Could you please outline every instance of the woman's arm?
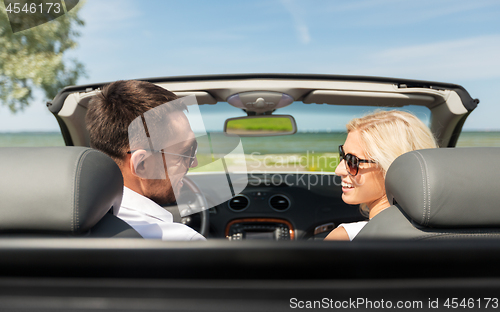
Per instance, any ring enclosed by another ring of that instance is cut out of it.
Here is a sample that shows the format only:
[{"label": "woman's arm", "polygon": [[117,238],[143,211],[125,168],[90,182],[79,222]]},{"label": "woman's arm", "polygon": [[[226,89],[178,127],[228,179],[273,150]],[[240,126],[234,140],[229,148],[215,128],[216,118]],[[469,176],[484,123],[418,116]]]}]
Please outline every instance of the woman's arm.
[{"label": "woman's arm", "polygon": [[346,231],[343,226],[339,226],[330,232],[325,239],[326,240],[339,240],[350,241],[350,239]]}]

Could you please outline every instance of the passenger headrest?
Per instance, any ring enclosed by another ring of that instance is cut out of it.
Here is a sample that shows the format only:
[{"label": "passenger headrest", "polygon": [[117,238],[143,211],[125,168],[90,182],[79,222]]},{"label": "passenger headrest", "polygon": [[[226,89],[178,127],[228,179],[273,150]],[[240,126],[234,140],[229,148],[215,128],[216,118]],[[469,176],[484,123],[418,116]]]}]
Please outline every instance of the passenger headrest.
[{"label": "passenger headrest", "polygon": [[393,198],[404,212],[415,222],[425,227],[448,228],[493,227],[500,226],[500,180],[498,176],[500,172],[500,148],[488,148],[445,148],[420,150],[407,153],[397,158],[390,167],[386,176],[386,190],[389,200]]},{"label": "passenger headrest", "polygon": [[31,232],[43,231],[56,232],[79,233],[85,232],[95,225],[112,207],[119,209],[121,203],[123,188],[123,179],[119,168],[111,158],[100,152],[86,147],[66,147],[24,148],[0,148],[0,170],[2,178],[0,182],[0,231]]}]

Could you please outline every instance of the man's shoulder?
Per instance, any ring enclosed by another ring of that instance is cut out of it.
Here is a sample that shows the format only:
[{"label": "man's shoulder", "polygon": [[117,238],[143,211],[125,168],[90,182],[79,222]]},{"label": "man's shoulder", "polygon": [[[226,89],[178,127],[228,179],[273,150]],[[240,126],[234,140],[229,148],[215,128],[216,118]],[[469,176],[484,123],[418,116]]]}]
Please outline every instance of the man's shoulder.
[{"label": "man's shoulder", "polygon": [[175,223],[170,219],[168,219],[163,216],[156,216],[147,214],[139,210],[131,209],[122,206],[117,216],[126,222],[131,226],[145,238],[155,239],[170,240],[174,241],[179,240],[183,241],[190,240],[205,240],[205,238],[193,229],[186,225],[179,223]]},{"label": "man's shoulder", "polygon": [[125,187],[124,190],[124,196],[122,201],[122,205],[118,211],[117,216],[126,222],[131,226],[145,238],[168,240],[183,240],[205,240],[205,238],[193,229],[186,225],[173,222],[172,214],[148,198],[136,193]]}]

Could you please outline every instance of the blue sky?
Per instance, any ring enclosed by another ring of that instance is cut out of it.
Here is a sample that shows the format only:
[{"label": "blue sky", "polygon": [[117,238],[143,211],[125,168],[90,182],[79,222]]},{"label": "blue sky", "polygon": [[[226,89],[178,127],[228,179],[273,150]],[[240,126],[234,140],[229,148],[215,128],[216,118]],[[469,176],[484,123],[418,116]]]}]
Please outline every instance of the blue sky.
[{"label": "blue sky", "polygon": [[[87,24],[80,29],[79,48],[70,54],[86,65],[89,77],[80,80],[79,84],[127,79],[179,75],[274,72],[279,73],[312,73],[380,76],[430,80],[454,83],[464,86],[472,96],[481,100],[479,106],[469,117],[464,128],[468,130],[500,130],[500,100],[497,94],[500,86],[500,1],[494,0],[435,0],[431,1],[373,0],[329,1],[309,0],[230,1],[106,0],[87,0],[81,11],[81,17]],[[43,100],[38,99],[25,112],[13,115],[4,108],[0,109],[0,131],[58,131],[56,120],[46,111]]]}]

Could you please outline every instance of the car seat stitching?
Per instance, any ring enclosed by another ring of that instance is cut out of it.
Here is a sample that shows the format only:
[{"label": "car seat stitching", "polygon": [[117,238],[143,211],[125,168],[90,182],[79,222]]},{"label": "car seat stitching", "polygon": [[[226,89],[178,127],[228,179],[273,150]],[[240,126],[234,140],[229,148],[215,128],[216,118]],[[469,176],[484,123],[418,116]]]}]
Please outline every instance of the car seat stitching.
[{"label": "car seat stitching", "polygon": [[[491,230],[485,229],[481,229],[473,230],[469,229],[469,230],[462,232],[449,232],[451,231],[435,233],[437,232],[427,232],[424,234],[417,237],[412,238],[416,240],[423,238],[431,238],[439,236],[448,236],[465,237],[469,236],[473,237],[480,236],[486,236],[493,235],[495,236],[500,235],[500,231],[498,230],[495,232],[491,232]],[[412,226],[418,230],[417,228],[412,225]]]},{"label": "car seat stitching", "polygon": [[[424,238],[430,235],[438,235],[441,233],[428,233],[430,234],[421,235],[417,237],[411,238],[411,240],[416,240],[422,238]],[[410,221],[409,223],[412,228],[420,232],[421,232],[421,229],[415,226],[413,222]]]},{"label": "car seat stitching", "polygon": [[427,208],[428,206],[427,213],[427,217],[426,224],[428,224],[430,223],[431,213],[431,199],[430,180],[428,170],[428,166],[425,159],[422,154],[418,151],[415,152],[420,155],[424,164],[425,171],[427,184]]},{"label": "car seat stitching", "polygon": [[[72,205],[74,210],[75,202],[75,187],[76,179],[72,179],[71,184],[71,191],[72,193],[70,198],[74,199]],[[71,219],[71,222],[70,227],[71,231],[74,231],[74,212],[73,210],[73,215]],[[75,170],[76,172],[76,167]]]},{"label": "car seat stitching", "polygon": [[87,156],[92,150],[86,150],[80,157],[76,164],[76,175],[75,179],[76,183],[75,189],[76,193],[74,195],[74,217],[75,221],[73,226],[72,231],[76,231],[79,230],[79,198],[80,177],[82,170],[82,164],[84,160]]},{"label": "car seat stitching", "polygon": [[493,237],[500,236],[500,232],[486,233],[476,233],[473,232],[469,233],[441,233],[438,235],[429,236],[428,238],[431,239],[444,239],[454,238],[475,237]]},{"label": "car seat stitching", "polygon": [[422,221],[421,219],[422,225],[426,225],[426,217],[425,219],[427,209],[426,204],[427,203],[426,198],[427,194],[426,193],[426,189],[425,185],[426,185],[425,181],[425,177],[422,163],[420,159],[417,155],[413,154],[417,159],[419,163],[421,169],[423,188],[423,197],[424,195],[423,202],[423,208]]},{"label": "car seat stitching", "polygon": [[412,240],[419,240],[421,239],[433,237],[441,235],[443,233],[426,233],[428,234],[424,234],[413,238]]}]

